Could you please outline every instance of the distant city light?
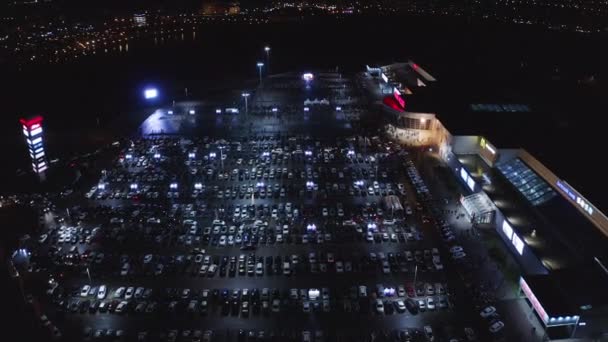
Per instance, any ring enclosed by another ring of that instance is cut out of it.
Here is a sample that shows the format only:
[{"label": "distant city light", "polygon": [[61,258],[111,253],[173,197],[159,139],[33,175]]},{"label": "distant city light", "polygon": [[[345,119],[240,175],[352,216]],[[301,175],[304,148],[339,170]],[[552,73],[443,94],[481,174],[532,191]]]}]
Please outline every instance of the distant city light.
[{"label": "distant city light", "polygon": [[341,111],[342,109],[342,107],[340,106],[336,106],[336,111]]},{"label": "distant city light", "polygon": [[161,157],[160,153],[155,153],[154,156],[155,160],[156,159],[162,158]]},{"label": "distant city light", "polygon": [[189,154],[188,152],[188,156],[190,159],[194,159],[196,156],[196,154],[192,152],[190,152]]},{"label": "distant city light", "polygon": [[263,187],[265,184],[262,182],[257,182],[256,185],[258,187]]},{"label": "distant city light", "polygon": [[267,52],[271,51],[270,50],[270,48],[271,47],[267,46],[263,49]]},{"label": "distant city light", "polygon": [[202,183],[195,183],[194,186],[195,189],[200,190],[202,189]]},{"label": "distant city light", "polygon": [[130,184],[130,189],[132,190],[136,190],[138,189],[138,185],[139,184],[134,183]]},{"label": "distant city light", "polygon": [[216,157],[216,153],[215,152],[211,152],[209,155],[210,158],[215,158]]},{"label": "distant city light", "polygon": [[190,111],[189,109],[189,114],[192,115],[196,114],[195,113],[195,110],[191,109]]},{"label": "distant city light", "polygon": [[220,109],[216,109],[215,113],[216,111],[216,114],[221,114],[222,112],[222,110]]},{"label": "distant city light", "polygon": [[302,77],[304,81],[309,82],[313,80],[314,78],[313,74],[311,73],[304,73]]},{"label": "distant city light", "polygon": [[132,157],[132,154],[126,154],[125,157],[127,159],[132,159],[133,155]]},{"label": "distant city light", "polygon": [[99,183],[98,185],[98,189],[101,190],[105,190],[106,186],[107,185],[103,183]]},{"label": "distant city light", "polygon": [[304,112],[308,112],[309,111],[309,107],[304,107]]},{"label": "distant city light", "polygon": [[305,156],[312,156],[312,151],[307,151],[309,150],[305,151]]},{"label": "distant city light", "polygon": [[278,108],[274,107],[272,108],[272,112],[278,112]]},{"label": "distant city light", "polygon": [[144,91],[144,95],[145,99],[153,99],[157,97],[158,95],[158,90],[154,88],[149,88]]},{"label": "distant city light", "polygon": [[170,115],[173,115],[175,113],[171,110],[170,109],[167,113]]},{"label": "distant city light", "polygon": [[178,184],[176,183],[171,183],[170,185],[170,189],[175,190],[178,188]]}]

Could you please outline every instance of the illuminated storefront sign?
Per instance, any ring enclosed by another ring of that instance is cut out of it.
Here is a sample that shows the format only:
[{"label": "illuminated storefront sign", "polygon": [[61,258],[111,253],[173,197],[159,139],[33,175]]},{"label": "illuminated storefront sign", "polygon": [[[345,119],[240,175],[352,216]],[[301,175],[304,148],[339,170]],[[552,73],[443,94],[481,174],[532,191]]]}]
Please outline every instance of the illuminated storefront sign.
[{"label": "illuminated storefront sign", "polygon": [[460,175],[464,182],[466,182],[468,178],[468,174],[464,168],[462,167],[460,170]]},{"label": "illuminated storefront sign", "polygon": [[520,286],[525,295],[532,304],[532,305],[534,309],[538,314],[541,318],[546,325],[549,319],[548,315],[529,287],[528,285],[523,278],[524,277],[520,277]]},{"label": "illuminated storefront sign", "polygon": [[513,233],[512,239],[511,240],[513,245],[520,255],[524,254],[523,253],[524,247],[524,243],[519,237],[517,234]]},{"label": "illuminated storefront sign", "polygon": [[505,220],[504,219],[502,226],[502,230],[503,232],[509,240],[512,240],[513,232],[513,230],[509,223]]},{"label": "illuminated storefront sign", "polygon": [[402,109],[406,108],[405,107],[405,101],[402,96],[400,91],[396,88],[394,88],[393,91],[393,95],[394,97],[397,101]]},{"label": "illuminated storefront sign", "polygon": [[587,214],[592,215],[594,211],[592,205],[588,202],[582,197],[578,195],[575,191],[562,181],[558,180],[556,183],[557,187],[565,193],[570,199],[578,204]]},{"label": "illuminated storefront sign", "polygon": [[469,190],[474,191],[475,186],[475,182],[473,178],[471,177],[470,176],[467,180],[467,186],[471,189]]}]

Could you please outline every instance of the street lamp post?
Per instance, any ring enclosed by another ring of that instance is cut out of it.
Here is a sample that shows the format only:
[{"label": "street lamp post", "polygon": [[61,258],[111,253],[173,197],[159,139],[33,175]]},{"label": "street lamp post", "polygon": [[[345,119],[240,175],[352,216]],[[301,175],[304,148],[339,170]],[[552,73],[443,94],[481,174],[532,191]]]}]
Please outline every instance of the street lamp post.
[{"label": "street lamp post", "polygon": [[414,290],[416,293],[416,288],[417,272],[417,268],[418,268],[416,264],[415,269],[414,280],[413,287],[414,285]]},{"label": "street lamp post", "polygon": [[259,63],[258,61],[257,66],[259,70],[259,81],[261,85],[262,82],[262,68],[264,65],[264,63],[260,62]]},{"label": "street lamp post", "polygon": [[245,92],[241,94],[243,95],[242,96],[245,100],[245,106],[246,114],[248,114],[248,98],[250,95],[249,93]]},{"label": "street lamp post", "polygon": [[269,61],[270,57],[270,47],[265,45],[264,50],[266,53],[266,58],[267,68],[269,72],[270,70],[270,65]]}]

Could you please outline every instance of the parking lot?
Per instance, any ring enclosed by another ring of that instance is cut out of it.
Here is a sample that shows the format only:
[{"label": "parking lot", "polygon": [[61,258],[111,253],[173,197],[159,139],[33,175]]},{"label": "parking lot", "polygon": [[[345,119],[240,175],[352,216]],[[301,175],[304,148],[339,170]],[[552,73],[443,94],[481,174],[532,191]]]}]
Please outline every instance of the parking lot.
[{"label": "parking lot", "polygon": [[[224,121],[209,116],[210,130],[218,129],[215,135],[195,134],[150,135],[125,141],[84,191],[59,193],[55,201],[44,202],[44,229],[34,239],[27,275],[44,284],[44,289],[29,298],[41,318],[42,330],[54,338],[67,340],[218,341],[481,341],[499,338],[503,325],[497,312],[481,311],[488,303],[473,303],[464,285],[471,262],[440,210],[442,202],[434,199],[417,170],[417,150],[407,149],[384,138],[360,133],[338,109],[312,107],[302,114],[282,108],[274,112],[274,100],[283,94],[256,94],[255,114]],[[333,89],[332,102],[341,92],[354,93],[334,74],[325,88]],[[167,115],[157,112],[150,117],[160,121]],[[270,90],[296,92],[276,86]],[[353,110],[346,101],[344,111]]]},{"label": "parking lot", "polygon": [[375,138],[320,141],[298,138],[254,137],[240,141],[168,139],[141,139],[124,149],[96,186],[91,188],[83,205],[71,207],[69,217],[59,216],[40,240],[42,252],[33,262],[46,269],[61,267],[63,277],[52,288],[49,305],[65,322],[64,334],[82,338],[133,336],[199,338],[212,334],[215,340],[242,340],[241,335],[274,336],[279,340],[326,336],[332,340],[355,340],[375,335],[407,334],[420,339],[452,333],[439,323],[456,319],[450,292],[438,243],[427,236],[424,222],[428,220],[412,186],[412,176],[405,168],[410,158],[406,150]]}]

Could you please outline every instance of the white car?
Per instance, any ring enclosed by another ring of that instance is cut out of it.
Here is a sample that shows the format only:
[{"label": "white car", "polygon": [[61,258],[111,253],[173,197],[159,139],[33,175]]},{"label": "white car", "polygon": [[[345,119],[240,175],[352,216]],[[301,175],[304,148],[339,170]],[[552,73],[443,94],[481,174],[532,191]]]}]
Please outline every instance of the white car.
[{"label": "white car", "polygon": [[427,325],[428,326],[424,326],[424,332],[426,336],[429,341],[434,341],[434,336],[433,331],[431,327]]},{"label": "white car", "polygon": [[338,273],[342,273],[344,272],[343,263],[342,261],[338,261],[337,263],[336,261],[336,272]]},{"label": "white car", "polygon": [[115,312],[119,314],[124,313],[128,304],[128,302],[126,301],[121,301],[117,307],[116,306]]},{"label": "white car", "polygon": [[126,289],[125,296],[125,300],[129,300],[130,299],[133,297],[135,291],[134,287],[129,287]]},{"label": "white car", "polygon": [[496,308],[493,306],[487,306],[489,307],[485,307],[480,313],[480,315],[482,318],[486,318],[490,316],[496,312]]},{"label": "white car", "polygon": [[490,325],[489,330],[491,333],[495,334],[497,333],[504,328],[504,324],[502,321],[498,320],[499,321],[496,321]]},{"label": "white car", "polygon": [[435,303],[433,298],[431,297],[427,297],[427,308],[430,310],[434,310],[435,308]]},{"label": "white car", "polygon": [[97,299],[101,300],[105,299],[105,298],[107,294],[107,289],[106,285],[101,285],[98,290],[97,295]]},{"label": "white car", "polygon": [[84,285],[81,290],[81,294],[80,292],[81,297],[87,297],[91,288],[91,286],[89,285]]},{"label": "white car", "polygon": [[122,298],[126,289],[125,287],[120,287],[115,291],[114,296],[114,298]]}]

